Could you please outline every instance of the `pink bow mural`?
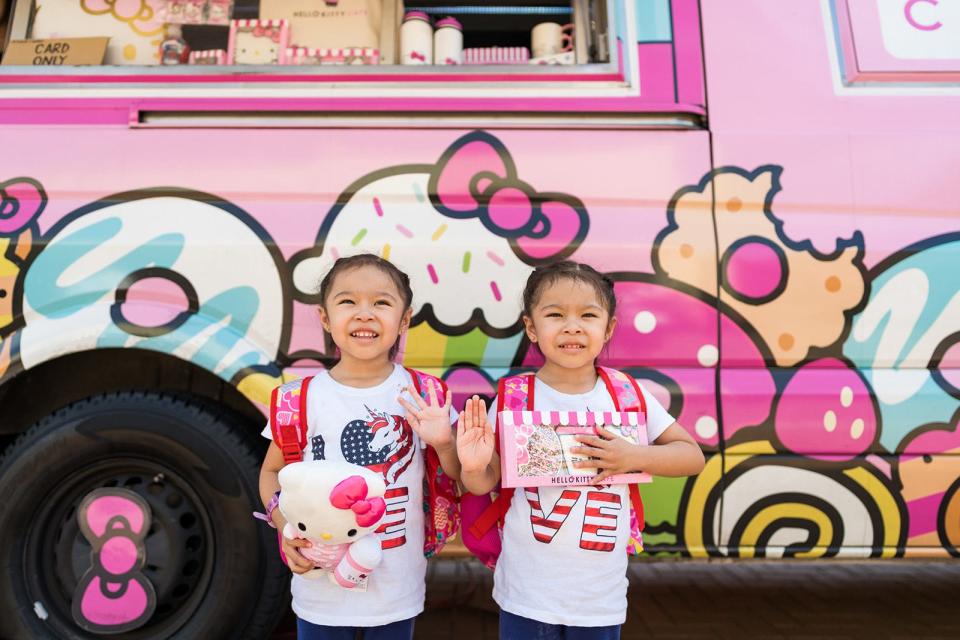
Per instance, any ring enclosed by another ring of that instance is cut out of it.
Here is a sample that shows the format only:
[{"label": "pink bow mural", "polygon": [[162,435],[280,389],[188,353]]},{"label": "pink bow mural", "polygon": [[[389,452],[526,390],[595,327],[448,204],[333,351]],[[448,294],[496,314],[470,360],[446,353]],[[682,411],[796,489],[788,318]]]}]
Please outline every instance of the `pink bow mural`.
[{"label": "pink bow mural", "polygon": [[455,218],[478,218],[489,231],[508,240],[519,258],[530,264],[540,264],[564,258],[573,253],[586,236],[589,225],[586,209],[580,200],[567,194],[540,192],[519,178],[513,159],[502,143],[495,137],[485,132],[477,131],[462,137],[447,149],[437,164],[430,178],[429,189],[434,206],[443,214]]},{"label": "pink bow mural", "polygon": [[39,183],[29,178],[17,178],[0,183],[0,235],[13,235],[18,233],[28,226],[39,216],[46,204],[47,198],[43,189]]}]

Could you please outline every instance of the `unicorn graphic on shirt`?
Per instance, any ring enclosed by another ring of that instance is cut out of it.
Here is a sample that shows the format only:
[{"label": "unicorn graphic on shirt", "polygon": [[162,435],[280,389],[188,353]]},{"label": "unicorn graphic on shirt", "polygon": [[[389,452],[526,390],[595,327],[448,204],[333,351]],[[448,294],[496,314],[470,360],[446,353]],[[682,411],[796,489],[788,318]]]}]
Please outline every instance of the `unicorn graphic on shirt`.
[{"label": "unicorn graphic on shirt", "polygon": [[384,413],[380,414],[370,411],[371,420],[366,423],[373,435],[368,445],[369,451],[382,453],[384,457],[383,463],[369,466],[371,470],[382,473],[388,486],[394,484],[399,476],[408,468],[413,459],[415,451],[412,430],[404,417]]}]

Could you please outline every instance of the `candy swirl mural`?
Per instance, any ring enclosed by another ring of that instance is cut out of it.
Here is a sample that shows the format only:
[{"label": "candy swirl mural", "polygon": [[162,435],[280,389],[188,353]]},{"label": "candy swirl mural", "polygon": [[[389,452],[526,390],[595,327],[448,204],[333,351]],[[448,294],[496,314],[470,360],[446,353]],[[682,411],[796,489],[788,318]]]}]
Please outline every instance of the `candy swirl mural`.
[{"label": "candy swirl mural", "polygon": [[[647,487],[647,553],[742,557],[896,556],[911,553],[960,555],[957,425],[960,414],[960,283],[954,266],[960,253],[960,233],[950,232],[905,247],[866,267],[867,235],[857,231],[826,252],[790,233],[777,211],[777,195],[790,166],[720,167],[671,186],[674,195],[642,220],[651,240],[650,267],[611,271],[619,301],[618,328],[603,358],[643,381],[710,456],[705,470],[695,479],[659,479]],[[440,372],[455,390],[458,403],[470,392],[492,396],[498,376],[538,366],[539,356],[523,338],[519,300],[525,278],[538,264],[617,247],[616,229],[592,211],[587,195],[545,188],[527,174],[524,158],[495,134],[479,131],[451,137],[445,150],[431,158],[411,149],[408,165],[374,166],[333,188],[333,204],[319,207],[295,242],[277,240],[278,227],[262,223],[268,213],[188,188],[124,192],[77,208],[42,229],[36,222],[48,203],[41,176],[10,178],[0,186],[0,374],[6,378],[64,353],[63,334],[74,350],[124,347],[156,350],[191,362],[229,381],[261,407],[289,367],[318,367],[328,355],[319,342],[297,338],[296,331],[319,331],[307,318],[323,273],[337,257],[366,250],[390,259],[410,275],[415,295],[413,324],[402,351],[406,363]]]}]

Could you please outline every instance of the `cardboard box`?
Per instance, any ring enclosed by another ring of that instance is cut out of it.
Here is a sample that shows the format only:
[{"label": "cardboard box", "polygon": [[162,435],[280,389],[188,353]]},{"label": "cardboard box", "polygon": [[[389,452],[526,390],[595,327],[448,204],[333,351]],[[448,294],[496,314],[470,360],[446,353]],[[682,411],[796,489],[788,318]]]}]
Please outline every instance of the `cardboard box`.
[{"label": "cardboard box", "polygon": [[[647,445],[645,415],[637,412],[616,412],[502,411],[499,415],[502,472],[501,481],[503,487],[557,486],[589,485],[598,473],[597,467],[575,468],[574,462],[590,460],[583,455],[572,453],[570,449],[581,444],[575,439],[579,435],[596,435],[599,426],[634,444]],[[652,482],[648,473],[637,472],[611,476],[604,481],[610,484],[622,484]]]},{"label": "cardboard box", "polygon": [[297,47],[330,49],[353,48],[370,48],[379,50],[382,9],[382,0],[340,0],[329,5],[325,0],[260,0],[260,20],[281,19],[289,21],[291,46]]},{"label": "cardboard box", "polygon": [[83,38],[70,38],[35,40],[16,40],[9,43],[3,57],[2,65],[54,66],[102,65],[110,38],[104,37],[85,37]]}]

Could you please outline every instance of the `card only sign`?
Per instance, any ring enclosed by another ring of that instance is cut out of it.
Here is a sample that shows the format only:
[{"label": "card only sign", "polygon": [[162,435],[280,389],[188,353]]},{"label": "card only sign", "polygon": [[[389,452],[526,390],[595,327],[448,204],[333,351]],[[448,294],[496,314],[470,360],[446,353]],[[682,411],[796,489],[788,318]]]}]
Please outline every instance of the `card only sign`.
[{"label": "card only sign", "polygon": [[107,37],[85,37],[38,40],[16,40],[9,43],[2,61],[2,65],[54,66],[102,65],[109,40]]}]

